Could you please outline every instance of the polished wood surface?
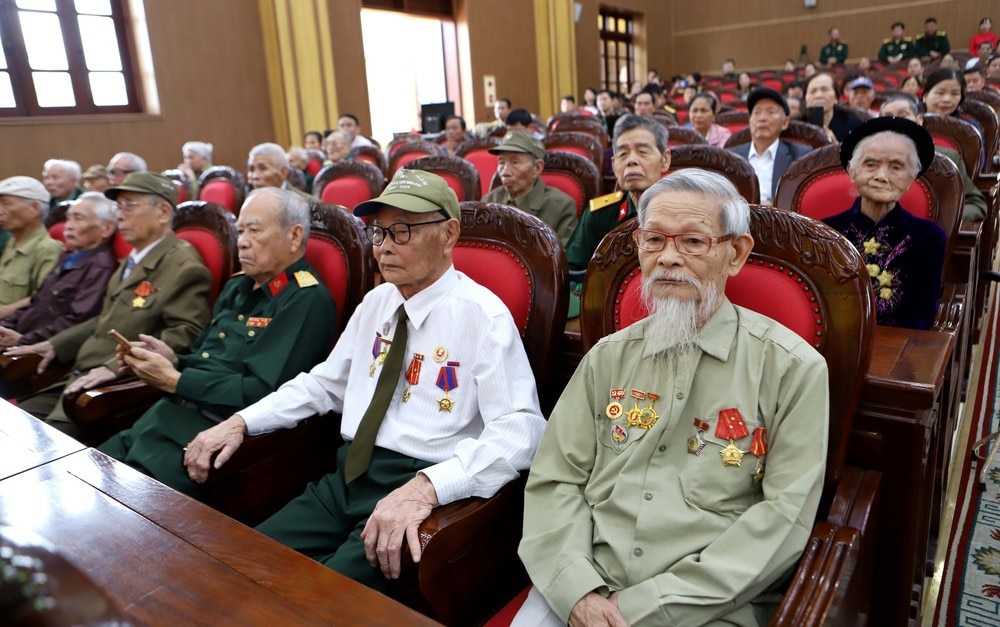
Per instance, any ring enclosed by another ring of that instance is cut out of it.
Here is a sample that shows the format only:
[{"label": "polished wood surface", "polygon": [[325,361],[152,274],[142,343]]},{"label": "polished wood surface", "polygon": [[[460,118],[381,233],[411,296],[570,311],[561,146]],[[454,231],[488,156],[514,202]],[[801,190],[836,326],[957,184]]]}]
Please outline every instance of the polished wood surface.
[{"label": "polished wood surface", "polygon": [[81,443],[5,401],[0,401],[0,479],[6,478],[81,450],[85,448]]},{"label": "polished wood surface", "polygon": [[0,524],[29,529],[50,542],[76,566],[86,573],[130,618],[151,624],[190,624],[223,623],[250,625],[293,624],[435,625],[433,621],[265,537],[206,506],[184,496],[90,448],[0,481]]},{"label": "polished wood surface", "polygon": [[863,393],[862,402],[884,404],[909,409],[925,410],[933,408],[936,398],[944,381],[944,373],[956,340],[952,334],[892,327],[877,326],[874,336],[875,344],[866,380],[867,384]]}]

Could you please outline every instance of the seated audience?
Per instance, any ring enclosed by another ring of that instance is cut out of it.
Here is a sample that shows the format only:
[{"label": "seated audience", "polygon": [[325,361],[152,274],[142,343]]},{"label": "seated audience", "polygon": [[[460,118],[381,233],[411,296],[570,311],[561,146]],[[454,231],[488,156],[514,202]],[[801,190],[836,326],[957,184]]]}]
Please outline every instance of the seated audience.
[{"label": "seated audience", "polygon": [[6,355],[37,354],[43,356],[38,371],[43,372],[53,360],[73,367],[72,372],[54,385],[18,400],[20,408],[76,437],[81,435],[77,426],[64,414],[61,395],[84,391],[116,379],[119,375],[115,349],[117,343],[106,333],[113,328],[128,338],[137,338],[141,333],[157,337],[178,353],[187,350],[210,318],[209,295],[211,277],[195,248],[174,236],[171,225],[178,194],[172,181],[156,172],[131,173],[121,185],[109,189],[105,194],[118,204],[118,228],[124,240],[133,246],[133,250],[114,272],[107,286],[100,314],[60,332],[41,342],[7,348]]},{"label": "seated audience", "polygon": [[796,61],[788,57],[785,62],[783,67],[783,71],[787,73],[793,73],[797,71],[797,66]]},{"label": "seated audience", "polygon": [[778,597],[775,591],[794,567],[810,535],[822,492],[828,437],[829,391],[825,359],[798,335],[769,318],[732,304],[725,296],[726,282],[744,266],[753,246],[748,205],[730,182],[717,173],[687,168],[655,183],[641,198],[635,237],[642,277],[642,295],[650,317],[601,340],[582,361],[554,409],[532,466],[525,493],[524,534],[518,552],[534,585],[521,611],[525,625],[765,625]]},{"label": "seated audience", "polygon": [[654,109],[666,111],[672,115],[676,115],[676,110],[667,103],[667,99],[663,88],[660,84],[651,82],[646,85],[643,90],[643,93],[647,93],[652,96]]},{"label": "seated audience", "polygon": [[201,175],[212,166],[213,144],[199,141],[189,141],[182,146],[182,163],[178,165],[177,169],[181,170],[189,180],[189,191],[191,199],[198,198],[199,188],[198,181]]},{"label": "seated audience", "polygon": [[110,185],[108,180],[107,167],[100,165],[93,165],[83,172],[82,179],[82,187],[87,192],[103,192],[107,190]]},{"label": "seated audience", "polygon": [[645,117],[652,117],[655,108],[655,104],[653,94],[646,91],[643,91],[635,97],[634,106],[634,114]]},{"label": "seated audience", "polygon": [[451,254],[459,236],[459,205],[455,193],[437,175],[403,168],[378,198],[358,205],[356,215],[373,217],[367,228],[384,282],[368,293],[326,361],[292,379],[270,395],[193,438],[183,460],[193,481],[203,482],[209,469],[223,466],[247,433],[254,434],[292,426],[311,415],[341,412],[340,431],[346,442],[337,449],[337,470],[307,487],[305,492],[257,528],[261,532],[366,585],[385,591],[387,578],[398,578],[404,537],[414,561],[421,559],[417,528],[436,506],[471,496],[489,497],[529,465],[546,422],[540,414],[533,376],[517,328],[504,302],[454,268]]},{"label": "seated audience", "polygon": [[708,144],[722,149],[732,134],[730,130],[715,123],[719,102],[716,96],[710,92],[701,92],[692,99],[688,111],[689,123],[685,126],[694,130],[707,139]]},{"label": "seated audience", "polygon": [[609,134],[612,133],[618,116],[615,112],[613,97],[612,92],[607,89],[601,89],[597,95],[597,102],[598,116],[601,120]]},{"label": "seated audience", "polygon": [[985,88],[985,73],[980,65],[978,63],[972,67],[968,68],[963,71],[963,76],[966,86],[966,92],[979,91]]},{"label": "seated audience", "polygon": [[503,140],[501,144],[489,149],[489,153],[497,155],[497,173],[501,181],[501,186],[494,189],[483,198],[483,202],[496,202],[515,207],[546,222],[553,229],[565,247],[577,224],[577,208],[573,199],[562,191],[546,185],[540,177],[544,169],[545,149],[542,142],[523,131],[512,131]]},{"label": "seated audience", "polygon": [[921,79],[916,76],[907,76],[900,85],[900,91],[914,96],[919,97],[923,89],[923,85]]},{"label": "seated audience", "polygon": [[519,131],[527,133],[539,140],[544,139],[544,134],[535,127],[531,113],[524,109],[515,109],[508,114],[506,121],[506,126],[509,131]]},{"label": "seated audience", "polygon": [[998,46],[998,38],[996,33],[991,32],[992,24],[990,17],[983,17],[978,24],[978,31],[970,37],[969,46],[969,53],[974,56],[978,54],[981,44],[985,42],[990,44],[995,50]]},{"label": "seated audience", "polygon": [[737,79],[737,89],[740,93],[741,99],[745,101],[754,87],[752,79],[749,73],[744,71],[740,73]]},{"label": "seated audience", "polygon": [[996,49],[996,47],[991,43],[987,41],[983,41],[979,45],[978,53],[975,57],[968,60],[965,67],[968,68],[978,65],[984,68],[988,63],[990,58]]},{"label": "seated audience", "polygon": [[577,107],[576,103],[575,98],[572,94],[568,94],[563,96],[560,101],[560,113],[569,113],[575,111]]},{"label": "seated audience", "polygon": [[356,147],[371,146],[372,142],[366,137],[360,134],[360,123],[357,117],[353,114],[349,113],[344,113],[338,120],[338,126],[340,130],[349,134],[351,138],[350,148]]},{"label": "seated audience", "polygon": [[[297,146],[291,146],[286,153],[289,164],[290,172],[293,167],[301,171],[305,190],[311,190],[314,182],[314,176],[308,172],[309,158],[309,154],[305,148]],[[317,151],[318,154],[322,154],[322,151]]]},{"label": "seated audience", "polygon": [[823,220],[852,242],[865,259],[873,283],[877,321],[880,325],[927,329],[934,323],[941,287],[946,235],[938,224],[914,216],[898,204],[899,200],[918,176],[931,165],[935,152],[932,137],[921,126],[907,119],[895,117],[880,117],[865,122],[847,137],[840,149],[841,160],[860,196],[848,210]]},{"label": "seated audience", "polygon": [[948,68],[942,68],[935,71],[928,76],[924,86],[923,101],[927,115],[936,115],[949,116],[964,120],[974,125],[982,136],[984,130],[977,121],[960,117],[960,106],[965,101],[966,86],[964,76],[960,71]]},{"label": "seated audience", "polygon": [[841,41],[838,27],[831,27],[828,32],[830,38],[828,43],[821,48],[819,60],[820,65],[826,66],[843,65],[848,57],[848,45]]},{"label": "seated audience", "polygon": [[28,304],[32,295],[37,291],[64,249],[64,245],[50,237],[44,223],[49,210],[50,195],[42,183],[28,176],[16,176],[0,181],[0,227],[10,236],[0,253],[0,319],[6,318],[17,309]]},{"label": "seated audience", "polygon": [[[986,77],[991,78],[1000,79],[1000,54],[995,53],[989,60],[986,69]],[[992,88],[996,91],[1000,91],[994,84]]]},{"label": "seated audience", "polygon": [[82,172],[79,163],[74,161],[58,159],[48,159],[43,166],[43,184],[51,196],[48,207],[50,212],[61,202],[78,198],[84,191],[80,186]]},{"label": "seated audience", "polygon": [[821,72],[812,76],[806,83],[805,103],[807,108],[807,120],[809,107],[822,107],[823,122],[822,128],[833,143],[842,142],[849,132],[861,124],[861,120],[851,112],[837,106],[841,95],[834,76],[827,72]]},{"label": "seated audience", "polygon": [[510,99],[506,98],[498,98],[493,104],[494,121],[487,123],[477,124],[473,133],[479,137],[483,137],[490,136],[493,132],[505,127],[505,121],[511,110],[512,106]]},{"label": "seated audience", "polygon": [[273,143],[264,143],[253,147],[249,152],[247,167],[247,182],[252,189],[258,189],[266,187],[274,187],[289,190],[299,195],[308,202],[318,202],[319,199],[296,188],[288,183],[289,164],[287,156],[284,150],[280,145]]},{"label": "seated audience", "polygon": [[802,121],[804,117],[803,99],[801,97],[793,96],[786,97],[786,102],[789,108],[789,119]]},{"label": "seated audience", "polygon": [[465,120],[461,117],[456,115],[450,115],[445,119],[444,130],[444,134],[445,140],[443,144],[447,151],[447,155],[455,156],[455,152],[459,145],[467,139],[466,124]]},{"label": "seated audience", "polygon": [[99,313],[107,284],[118,263],[110,243],[116,229],[116,204],[99,192],[86,192],[69,207],[66,214],[64,235],[67,249],[60,254],[53,269],[45,278],[27,305],[18,309],[0,323],[0,348],[41,342],[61,331],[91,318]]},{"label": "seated audience", "polygon": [[[956,166],[963,180],[964,192],[964,199],[963,220],[980,221],[985,218],[987,207],[986,200],[969,175],[961,155],[955,150],[935,145],[935,151],[946,157]],[[897,94],[887,98],[880,108],[880,115],[884,117],[902,117],[923,126],[923,115],[919,113],[919,103],[914,97],[904,94]]]},{"label": "seated audience", "polygon": [[589,209],[585,208],[566,248],[567,259],[571,271],[585,271],[593,254],[606,234],[623,222],[636,215],[636,209],[640,196],[655,182],[667,173],[670,163],[670,152],[668,146],[668,131],[664,126],[652,119],[634,115],[627,115],[622,117],[616,125],[613,141],[612,166],[619,191],[614,192],[591,200]]},{"label": "seated audience", "polygon": [[748,96],[749,124],[752,142],[731,147],[730,150],[748,160],[755,172],[759,182],[761,200],[762,204],[772,204],[778,181],[790,163],[811,151],[809,146],[781,140],[780,135],[790,124],[788,105],[779,93],[766,87],[759,87]]},{"label": "seated audience", "polygon": [[583,103],[579,106],[594,115],[598,115],[599,111],[596,104],[597,92],[596,88],[592,87],[586,87],[583,93]]},{"label": "seated audience", "polygon": [[950,52],[950,44],[946,32],[937,30],[937,22],[935,18],[930,17],[925,20],[924,27],[925,29],[923,34],[918,36],[915,41],[915,50],[917,57],[923,58],[929,60],[935,60]]},{"label": "seated audience", "polygon": [[147,165],[145,160],[141,157],[133,153],[127,152],[121,152],[114,155],[109,162],[107,169],[107,177],[110,186],[116,186],[122,183],[129,174],[147,171]]},{"label": "seated audience", "polygon": [[877,111],[871,110],[875,99],[875,93],[874,86],[870,78],[864,77],[860,77],[853,80],[850,84],[850,88],[849,103],[851,107],[873,114],[877,115]]},{"label": "seated audience", "polygon": [[336,319],[333,298],[303,257],[310,226],[309,206],[296,194],[272,187],[253,191],[239,212],[237,246],[243,273],[228,282],[216,302],[211,323],[203,329],[190,354],[178,355],[165,342],[148,335],[140,335],[127,353],[119,346],[118,359],[144,382],[170,394],[151,407],[131,428],[119,433],[100,446],[101,451],[136,468],[179,491],[198,498],[199,486],[191,481],[180,462],[184,446],[200,432],[210,428],[238,410],[263,398],[288,380],[318,363],[328,354],[333,342]]},{"label": "seated audience", "polygon": [[924,68],[922,61],[919,57],[914,57],[909,60],[907,67],[907,76],[915,76],[921,79],[923,78]]},{"label": "seated audience", "polygon": [[904,36],[905,26],[902,22],[896,22],[891,25],[891,37],[884,39],[882,44],[878,52],[878,59],[884,63],[894,63],[903,59],[913,57],[916,53],[912,38]]},{"label": "seated audience", "polygon": [[350,134],[341,130],[336,130],[329,133],[324,140],[324,151],[327,156],[323,163],[324,166],[350,160],[350,152],[352,148]]},{"label": "seated audience", "polygon": [[323,150],[323,146],[324,134],[318,131],[307,131],[303,137],[303,147],[307,150]]},{"label": "seated audience", "polygon": [[870,76],[872,72],[871,63],[870,59],[867,57],[863,57],[858,60],[856,67],[857,74],[860,76]]}]

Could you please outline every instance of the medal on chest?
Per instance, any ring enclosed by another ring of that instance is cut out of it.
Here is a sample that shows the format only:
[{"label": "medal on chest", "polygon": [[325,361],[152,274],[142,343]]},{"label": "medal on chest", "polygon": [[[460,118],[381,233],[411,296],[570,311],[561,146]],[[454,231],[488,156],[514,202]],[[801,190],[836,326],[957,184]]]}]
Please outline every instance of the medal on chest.
[{"label": "medal on chest", "polygon": [[750,452],[757,458],[757,462],[751,476],[755,484],[763,480],[765,469],[764,459],[767,452],[766,431],[766,427],[758,427],[754,429]]},{"label": "medal on chest", "polygon": [[715,433],[716,438],[729,439],[729,444],[720,451],[724,466],[734,466],[741,467],[741,462],[745,452],[736,446],[734,441],[748,436],[749,432],[745,422],[739,410],[735,408],[720,410]]},{"label": "medal on chest", "polygon": [[418,383],[422,364],[424,357],[422,354],[414,353],[410,363],[407,368],[405,377],[407,382],[407,385],[402,396],[402,400],[405,404],[409,400],[411,393],[411,387]]},{"label": "medal on chest", "polygon": [[146,298],[156,291],[152,284],[148,281],[143,281],[138,284],[134,290],[136,296],[131,303],[134,309],[144,307],[146,302]]},{"label": "medal on chest", "polygon": [[457,373],[457,369],[461,364],[456,361],[450,361],[440,368],[438,377],[436,383],[437,387],[443,390],[444,394],[442,398],[438,400],[439,412],[451,412],[455,402],[447,396],[449,391],[458,387]]},{"label": "medal on chest", "polygon": [[709,424],[705,421],[698,418],[694,418],[693,422],[695,429],[695,435],[691,436],[687,441],[688,447],[688,452],[697,456],[701,454],[706,445],[703,435],[709,428]]},{"label": "medal on chest", "polygon": [[377,366],[384,364],[391,341],[378,332],[376,332],[375,339],[372,350],[373,361],[369,369],[369,376],[374,377]]}]

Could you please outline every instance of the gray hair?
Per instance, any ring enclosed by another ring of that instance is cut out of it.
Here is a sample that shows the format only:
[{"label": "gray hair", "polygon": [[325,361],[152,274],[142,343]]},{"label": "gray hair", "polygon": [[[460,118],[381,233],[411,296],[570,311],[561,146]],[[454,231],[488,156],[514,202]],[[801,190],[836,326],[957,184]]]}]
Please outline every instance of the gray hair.
[{"label": "gray hair", "polygon": [[135,172],[143,172],[148,170],[146,160],[135,154],[130,152],[119,152],[113,156],[109,162],[109,165],[114,163],[114,162],[122,159],[126,159],[130,160],[132,165],[131,169]]},{"label": "gray hair", "polygon": [[249,151],[249,159],[253,159],[259,156],[263,156],[268,157],[271,162],[278,167],[288,167],[289,165],[287,156],[284,149],[279,145],[275,143],[263,143],[255,146]]},{"label": "gray hair", "polygon": [[85,192],[78,197],[72,204],[74,206],[84,201],[89,201],[93,203],[93,211],[96,218],[102,222],[114,222],[116,218],[117,206],[116,202],[111,200],[101,192]]},{"label": "gray hair", "polygon": [[642,194],[637,210],[640,227],[646,224],[647,209],[652,199],[662,194],[672,192],[692,192],[717,200],[719,204],[719,216],[723,235],[739,236],[749,232],[750,220],[749,207],[745,199],[741,197],[733,184],[721,174],[697,168],[687,168],[672,173],[668,176],[657,181]]},{"label": "gray hair", "polygon": [[343,142],[349,145],[352,143],[353,139],[350,133],[346,131],[342,130],[336,130],[328,134],[323,140],[327,140],[332,137],[336,137],[340,138]]},{"label": "gray hair", "polygon": [[644,129],[653,134],[657,148],[661,154],[666,151],[668,142],[668,131],[666,127],[652,118],[648,118],[632,114],[626,114],[619,118],[614,127],[614,140],[612,143],[613,150],[617,145],[617,140],[626,132],[639,128]]},{"label": "gray hair", "polygon": [[48,159],[43,166],[43,176],[52,166],[59,166],[69,171],[77,182],[79,182],[82,175],[82,170],[80,164],[76,161],[60,159]]},{"label": "gray hair", "polygon": [[309,203],[295,192],[275,187],[265,187],[256,189],[248,195],[244,203],[243,208],[254,198],[261,195],[269,196],[277,201],[282,210],[279,222],[282,231],[286,232],[297,224],[303,226],[303,243],[309,238],[311,220]]},{"label": "gray hair", "polygon": [[916,144],[911,138],[903,134],[893,131],[882,131],[864,138],[859,141],[854,150],[848,165],[848,172],[853,173],[856,169],[859,163],[864,150],[869,144],[884,140],[890,137],[897,137],[905,139],[910,149],[907,155],[907,160],[909,167],[911,177],[915,179],[918,175],[921,169],[921,165]]},{"label": "gray hair", "polygon": [[899,93],[888,97],[884,100],[880,107],[880,116],[884,116],[883,110],[886,106],[895,102],[901,101],[905,103],[915,117],[919,116],[919,105],[915,96],[907,93]]},{"label": "gray hair", "polygon": [[210,162],[212,159],[213,144],[199,141],[189,141],[184,144],[182,148],[182,155],[192,152],[204,159]]}]

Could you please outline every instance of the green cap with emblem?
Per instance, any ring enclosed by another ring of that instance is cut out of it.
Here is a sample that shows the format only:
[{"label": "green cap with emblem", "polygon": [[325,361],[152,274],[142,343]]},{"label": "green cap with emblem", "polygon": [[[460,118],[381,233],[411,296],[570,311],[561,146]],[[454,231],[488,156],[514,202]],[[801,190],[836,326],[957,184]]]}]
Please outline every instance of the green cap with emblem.
[{"label": "green cap with emblem", "polygon": [[505,152],[516,152],[530,154],[535,160],[543,160],[546,152],[543,143],[529,134],[523,131],[512,131],[505,136],[500,144],[489,149],[489,153],[493,154],[497,154]]},{"label": "green cap with emblem", "polygon": [[121,192],[132,192],[157,195],[168,201],[172,206],[176,206],[178,198],[178,191],[173,181],[156,172],[136,172],[131,174],[120,184],[105,191],[105,196],[114,201]]},{"label": "green cap with emblem", "polygon": [[362,217],[374,214],[381,206],[389,206],[413,213],[431,213],[443,210],[449,218],[460,219],[460,210],[457,195],[442,177],[422,170],[401,168],[378,198],[360,203],[353,211],[356,216]]}]

